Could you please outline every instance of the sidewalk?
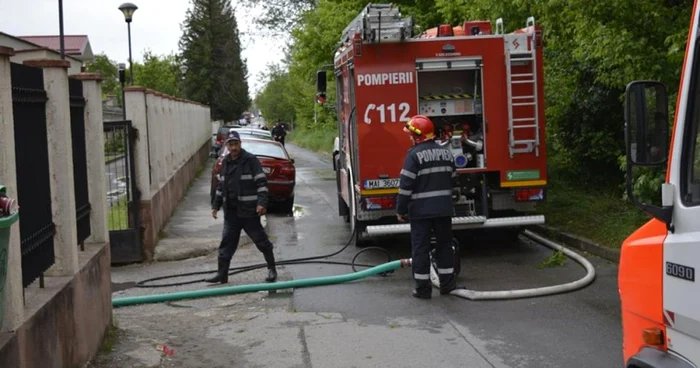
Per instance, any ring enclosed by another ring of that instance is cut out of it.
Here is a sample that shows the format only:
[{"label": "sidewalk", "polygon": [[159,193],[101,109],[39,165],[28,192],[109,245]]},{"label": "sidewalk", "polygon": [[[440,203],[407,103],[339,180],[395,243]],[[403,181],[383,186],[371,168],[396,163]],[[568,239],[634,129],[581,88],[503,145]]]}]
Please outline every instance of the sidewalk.
[{"label": "sidewalk", "polygon": [[[159,236],[155,250],[154,258],[156,262],[181,260],[208,255],[218,250],[223,226],[223,212],[220,212],[219,218],[215,220],[211,216],[210,196],[211,170],[212,161],[208,161],[199,178],[196,179],[173,214],[165,228]],[[242,231],[240,246],[251,244],[250,238]],[[263,215],[262,220],[263,226],[267,231],[267,219]]]}]

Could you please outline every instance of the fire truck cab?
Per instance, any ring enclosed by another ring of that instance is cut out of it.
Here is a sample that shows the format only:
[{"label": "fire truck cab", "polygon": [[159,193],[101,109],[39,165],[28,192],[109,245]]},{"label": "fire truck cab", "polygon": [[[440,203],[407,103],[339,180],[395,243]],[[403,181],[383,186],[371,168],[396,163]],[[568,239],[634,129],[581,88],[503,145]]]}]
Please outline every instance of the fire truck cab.
[{"label": "fire truck cab", "polygon": [[[700,266],[700,42],[698,1],[695,1],[687,44],[669,150],[669,112],[665,84],[649,81],[636,81],[629,84],[626,93],[626,104],[627,190],[634,203],[654,218],[624,240],[621,251],[618,278],[622,317],[624,366],[630,368],[654,368],[659,367],[700,368],[700,288],[696,279],[696,271]],[[660,203],[653,204],[641,203],[634,195],[632,173],[635,166],[666,168],[666,181],[662,184]]]},{"label": "fire truck cab", "polygon": [[[357,245],[372,237],[410,232],[410,225],[396,222],[396,200],[403,163],[411,142],[402,129],[412,116],[419,114],[429,116],[436,126],[437,141],[453,152],[460,183],[453,221],[453,230],[503,227],[518,230],[522,226],[545,223],[544,216],[533,214],[535,203],[544,200],[547,180],[541,31],[531,16],[524,28],[505,35],[503,21],[498,19],[493,29],[490,21],[467,21],[458,26],[443,25],[415,35],[412,17],[404,18],[397,7],[391,4],[368,4],[343,31],[333,66],[335,79],[338,123],[338,135],[334,142],[333,165],[336,172],[339,212],[351,224]],[[317,82],[319,97],[325,97],[326,73],[320,70]]]}]

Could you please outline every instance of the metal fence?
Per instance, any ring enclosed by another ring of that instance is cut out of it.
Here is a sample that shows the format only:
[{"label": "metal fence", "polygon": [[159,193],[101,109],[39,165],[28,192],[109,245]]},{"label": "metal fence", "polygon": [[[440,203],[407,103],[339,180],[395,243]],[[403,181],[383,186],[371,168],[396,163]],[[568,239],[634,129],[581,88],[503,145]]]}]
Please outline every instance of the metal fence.
[{"label": "metal fence", "polygon": [[73,78],[69,78],[70,111],[71,119],[72,147],[76,210],[78,244],[80,245],[81,250],[84,250],[84,242],[86,238],[90,236],[90,218],[91,206],[89,200],[87,166],[86,144],[84,110],[86,102],[83,96],[83,86],[82,81]]},{"label": "metal fence", "polygon": [[22,214],[20,224],[23,287],[26,287],[39,277],[43,279],[43,272],[55,263],[54,246],[55,225],[53,222],[50,185],[46,111],[45,106],[47,99],[43,79],[43,70],[33,67],[12,63],[11,68],[13,109],[14,114],[13,119],[14,123],[18,202],[21,207]]},{"label": "metal fence", "polygon": [[137,262],[142,260],[141,234],[139,212],[139,204],[140,195],[136,189],[134,153],[133,146],[135,141],[134,132],[130,121],[111,121],[103,123],[104,131],[107,190],[107,198],[109,207],[108,222],[110,233],[111,263],[118,263]]}]

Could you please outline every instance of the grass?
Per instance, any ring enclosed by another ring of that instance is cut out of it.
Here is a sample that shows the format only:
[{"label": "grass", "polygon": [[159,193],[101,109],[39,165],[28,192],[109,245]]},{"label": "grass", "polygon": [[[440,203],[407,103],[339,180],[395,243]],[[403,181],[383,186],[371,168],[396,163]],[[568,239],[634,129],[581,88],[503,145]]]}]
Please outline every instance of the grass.
[{"label": "grass", "polygon": [[114,350],[114,346],[118,341],[118,335],[119,329],[117,323],[111,323],[107,328],[102,345],[100,350],[104,353],[109,353]]},{"label": "grass", "polygon": [[605,247],[619,249],[623,241],[640,226],[650,219],[630,202],[622,200],[620,196],[614,193],[604,193],[589,191],[562,181],[557,181],[555,177],[551,177],[547,190],[547,196],[544,202],[538,205],[538,212],[545,215],[547,225],[562,231],[587,238]]},{"label": "grass", "polygon": [[332,152],[334,139],[337,135],[337,130],[334,128],[323,127],[321,128],[312,130],[310,129],[298,129],[288,135],[288,140],[297,145],[317,152],[328,153]]},{"label": "grass", "polygon": [[116,203],[109,209],[108,216],[108,220],[109,230],[119,230],[128,229],[129,225],[129,220],[127,202],[123,199]]}]

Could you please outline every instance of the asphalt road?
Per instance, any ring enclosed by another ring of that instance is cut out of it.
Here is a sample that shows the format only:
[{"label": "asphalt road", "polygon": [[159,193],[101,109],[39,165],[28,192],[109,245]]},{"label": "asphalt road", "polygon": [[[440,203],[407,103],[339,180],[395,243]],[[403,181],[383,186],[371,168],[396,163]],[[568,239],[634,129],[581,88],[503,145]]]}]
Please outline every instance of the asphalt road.
[{"label": "asphalt road", "polygon": [[[471,301],[452,296],[441,296],[435,290],[431,301],[419,300],[411,297],[412,281],[409,270],[400,270],[386,278],[376,277],[348,284],[295,290],[292,303],[296,309],[311,312],[333,312],[370,324],[386,324],[390,320],[400,319],[434,332],[421,341],[412,341],[416,334],[403,334],[399,328],[389,341],[377,341],[388,355],[392,349],[409,353],[394,358],[408,366],[418,357],[425,357],[439,351],[439,360],[454,364],[463,358],[466,350],[473,350],[474,363],[463,361],[463,366],[482,366],[475,361],[487,361],[483,366],[512,367],[622,367],[620,309],[616,278],[618,270],[614,264],[592,257],[597,273],[596,281],[585,289],[561,295],[518,300],[496,301]],[[287,149],[296,161],[297,170],[296,209],[294,217],[268,215],[270,231],[277,237],[279,258],[286,259],[332,253],[346,243],[350,235],[349,227],[337,213],[336,184],[329,159],[288,144]],[[552,254],[551,250],[522,237],[516,244],[493,236],[471,237],[463,256],[459,284],[475,290],[501,290],[552,285],[576,280],[585,274],[584,270],[570,259],[561,267],[538,269],[538,265]],[[352,272],[349,266],[335,265],[287,266],[294,279]],[[410,257],[410,245],[405,238],[389,238],[375,244],[389,249],[394,259]],[[379,253],[362,255],[360,261],[370,263],[382,263],[386,256]],[[345,252],[332,260],[350,261],[358,249],[351,245]],[[347,349],[331,348],[329,354],[339,358],[348,357]],[[329,337],[336,344],[350,343],[341,336]],[[454,331],[455,339],[443,336],[446,330]],[[356,341],[357,355],[365,344]]]},{"label": "asphalt road", "polygon": [[[548,297],[501,301],[471,301],[434,292],[432,301],[411,298],[413,283],[409,269],[401,269],[385,277],[377,276],[339,285],[239,294],[115,308],[112,315],[116,328],[106,344],[108,352],[100,354],[88,367],[112,368],[131,367],[423,367],[565,367],[622,367],[620,318],[615,265],[591,257],[598,273],[595,282],[584,290]],[[287,143],[287,149],[297,162],[296,210],[293,217],[268,212],[267,223],[278,261],[334,253],[343,247],[350,235],[349,226],[337,214],[336,185],[330,160]],[[499,290],[550,285],[573,281],[585,275],[583,269],[571,260],[559,267],[540,269],[536,267],[551,255],[551,250],[525,239],[515,242],[484,236],[466,238],[459,284],[475,290]],[[169,221],[157,248],[160,252],[218,242],[223,221],[210,218],[209,176],[201,175]],[[112,268],[113,298],[210,288],[199,282],[187,285],[146,288],[133,287],[136,282],[155,277],[181,275],[162,283],[201,280],[205,275],[182,276],[191,272],[216,270],[216,250],[179,261],[144,263]],[[341,274],[353,271],[346,265],[305,264],[278,266],[279,281]],[[393,259],[410,257],[410,246],[405,237],[395,237],[376,244],[388,250]],[[231,267],[255,264],[264,260],[252,244],[240,245]],[[262,283],[265,269],[232,275],[229,285]],[[377,264],[387,260],[384,254],[373,252],[360,255],[358,262]],[[358,250],[353,244],[330,261],[350,262]],[[157,348],[162,343],[175,350],[173,355],[163,355]]]}]

